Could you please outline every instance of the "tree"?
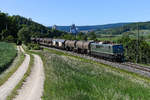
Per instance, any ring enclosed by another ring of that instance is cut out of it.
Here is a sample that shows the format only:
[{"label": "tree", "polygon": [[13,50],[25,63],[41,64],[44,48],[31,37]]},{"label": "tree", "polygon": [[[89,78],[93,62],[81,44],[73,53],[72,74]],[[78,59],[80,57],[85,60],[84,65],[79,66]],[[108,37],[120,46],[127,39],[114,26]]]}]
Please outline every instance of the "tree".
[{"label": "tree", "polygon": [[[118,42],[119,43],[123,44],[124,48],[124,53],[126,60],[133,62],[136,62],[137,59],[138,63],[149,63],[150,61],[150,47],[147,42],[141,39],[139,41],[138,50],[137,48],[137,44],[138,40],[134,39],[132,39],[127,35],[123,35],[122,38],[119,39]],[[137,58],[137,53],[138,55],[138,61]]]},{"label": "tree", "polygon": [[23,28],[19,30],[18,35],[18,40],[21,41],[26,44],[29,42],[30,42],[31,35],[31,31],[29,27],[23,27]]},{"label": "tree", "polygon": [[13,42],[14,41],[14,37],[11,35],[9,35],[9,36],[5,38],[5,41],[9,42]]},{"label": "tree", "polygon": [[76,36],[71,34],[67,33],[69,34],[64,34],[59,38],[63,38],[69,40],[75,40],[76,38],[74,37]]},{"label": "tree", "polygon": [[77,38],[75,39],[80,40],[87,40],[87,35],[85,33],[81,32],[77,35]]},{"label": "tree", "polygon": [[96,36],[95,32],[90,32],[89,35],[90,40],[96,40]]},{"label": "tree", "polygon": [[2,29],[1,38],[3,41],[7,36],[11,35],[10,34],[9,30],[4,29],[3,31]]}]

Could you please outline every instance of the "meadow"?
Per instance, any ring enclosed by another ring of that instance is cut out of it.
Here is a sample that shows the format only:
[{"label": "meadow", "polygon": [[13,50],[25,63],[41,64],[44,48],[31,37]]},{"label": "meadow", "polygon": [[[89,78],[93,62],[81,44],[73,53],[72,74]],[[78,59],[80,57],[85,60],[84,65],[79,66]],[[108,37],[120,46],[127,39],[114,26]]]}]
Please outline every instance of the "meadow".
[{"label": "meadow", "polygon": [[6,69],[7,69],[13,60],[16,56],[17,52],[15,44],[8,43],[4,42],[0,42],[0,73],[1,73]]},{"label": "meadow", "polygon": [[[108,41],[115,42],[115,44],[118,40],[119,39],[125,34],[128,34],[129,37],[133,39],[137,39],[138,34],[137,36],[138,31],[136,30],[133,31],[125,32],[121,34],[116,35],[104,34],[97,34],[97,39],[100,41]],[[150,30],[139,30],[139,36],[142,37],[143,37],[144,41],[145,39],[147,43],[150,44]]]},{"label": "meadow", "polygon": [[121,72],[117,70],[113,70],[105,65],[88,62],[87,61],[77,57],[69,56],[68,55],[58,51],[48,50],[40,52],[40,54],[44,62],[45,72],[46,78],[44,86],[44,94],[42,99],[45,100],[148,100],[150,97],[150,86],[149,81],[143,79],[130,74]]}]

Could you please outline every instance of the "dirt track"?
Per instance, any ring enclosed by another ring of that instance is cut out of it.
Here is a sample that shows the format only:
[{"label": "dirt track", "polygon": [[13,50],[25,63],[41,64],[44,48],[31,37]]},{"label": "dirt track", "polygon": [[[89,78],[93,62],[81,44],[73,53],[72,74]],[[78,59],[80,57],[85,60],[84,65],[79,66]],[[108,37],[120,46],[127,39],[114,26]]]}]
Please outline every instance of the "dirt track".
[{"label": "dirt track", "polygon": [[43,92],[44,78],[44,74],[43,63],[41,59],[38,55],[34,55],[34,65],[32,69],[31,73],[27,79],[23,86],[20,90],[18,90],[19,93],[14,100],[41,100],[41,97]]},{"label": "dirt track", "polygon": [[[11,92],[22,78],[27,70],[28,68],[28,67],[30,60],[30,56],[26,54],[25,57],[26,55],[25,59],[21,65],[13,75],[1,86],[0,87],[0,100],[5,100],[6,98]],[[21,48],[20,46],[21,50],[23,50],[24,53],[24,50],[22,48],[22,46]]]}]

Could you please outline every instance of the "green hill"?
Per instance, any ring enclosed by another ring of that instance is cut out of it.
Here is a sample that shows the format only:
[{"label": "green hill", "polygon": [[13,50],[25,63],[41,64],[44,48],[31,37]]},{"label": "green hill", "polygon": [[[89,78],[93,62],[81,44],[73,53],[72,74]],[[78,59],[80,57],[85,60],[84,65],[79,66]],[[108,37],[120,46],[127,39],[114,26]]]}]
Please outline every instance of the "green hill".
[{"label": "green hill", "polygon": [[140,30],[150,30],[150,22],[136,22],[138,23],[133,23],[125,25],[115,28],[108,29],[104,30],[97,30],[96,33],[99,34],[106,34],[117,35],[121,34],[125,32],[131,32],[139,29]]},{"label": "green hill", "polygon": [[51,29],[47,27],[32,20],[33,19],[23,17],[18,15],[10,16],[8,14],[1,12],[0,13],[0,41],[8,41],[15,42],[19,41],[18,38],[18,34],[19,30],[23,29],[21,28],[27,28],[25,29],[29,31],[25,33],[27,33],[26,36],[24,35],[25,38],[38,37],[53,37],[62,36],[60,35],[64,33],[65,32],[55,30],[51,30]]}]

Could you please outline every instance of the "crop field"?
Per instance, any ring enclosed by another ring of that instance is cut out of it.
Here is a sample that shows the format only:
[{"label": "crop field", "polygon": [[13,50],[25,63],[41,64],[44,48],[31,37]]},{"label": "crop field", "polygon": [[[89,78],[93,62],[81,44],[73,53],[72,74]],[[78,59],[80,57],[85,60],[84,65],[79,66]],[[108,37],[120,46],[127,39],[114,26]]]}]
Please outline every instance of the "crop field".
[{"label": "crop field", "polygon": [[0,42],[0,74],[2,72],[10,66],[8,65],[12,62],[16,55],[17,51],[14,44],[7,43],[3,42]]},{"label": "crop field", "polygon": [[43,99],[46,100],[132,100],[148,100],[150,97],[150,82],[141,78],[132,75],[124,72],[124,73],[117,70],[114,70],[105,66],[105,65],[90,63],[89,61],[89,63],[79,58],[74,57],[63,54],[62,53],[58,51],[54,53],[53,51],[49,50],[50,51],[45,50],[41,52],[40,53],[40,54],[44,62],[46,79],[45,81],[44,88],[44,92]]}]

